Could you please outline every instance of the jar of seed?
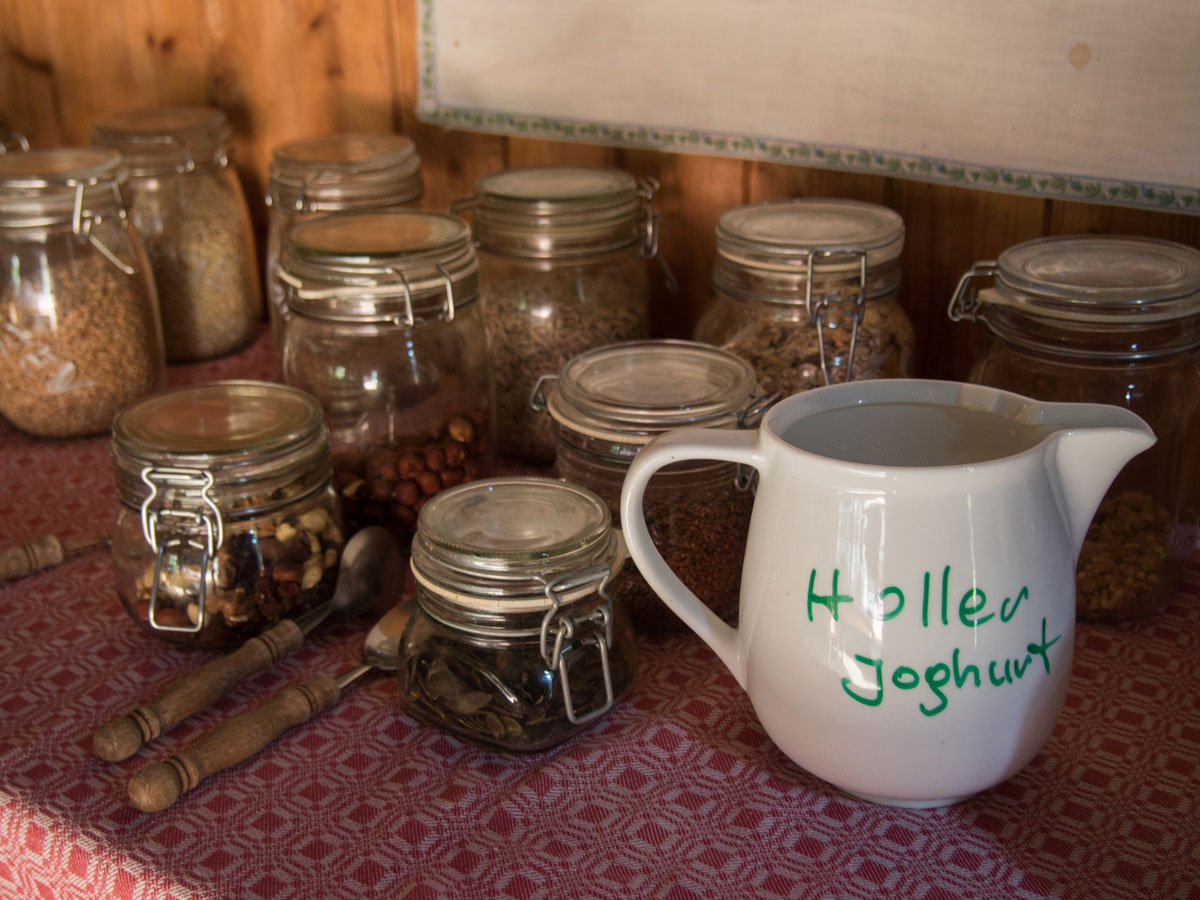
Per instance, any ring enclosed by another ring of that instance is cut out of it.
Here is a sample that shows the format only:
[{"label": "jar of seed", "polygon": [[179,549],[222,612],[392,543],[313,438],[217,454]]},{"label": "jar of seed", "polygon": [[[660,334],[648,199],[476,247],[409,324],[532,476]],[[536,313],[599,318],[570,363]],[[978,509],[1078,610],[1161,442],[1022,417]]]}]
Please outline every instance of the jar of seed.
[{"label": "jar of seed", "polygon": [[910,376],[914,341],[912,324],[898,302],[904,229],[900,216],[885,207],[852,200],[800,199],[751,204],[723,213],[717,227],[712,300],[696,323],[695,338],[730,350],[751,363],[764,390],[779,392],[785,396],[822,385],[854,379]]},{"label": "jar of seed", "polygon": [[0,112],[0,155],[20,151],[29,151],[29,145],[25,136],[13,129],[5,116]]},{"label": "jar of seed", "polygon": [[351,531],[373,524],[389,528],[405,548],[409,546],[420,508],[438,491],[491,473],[493,462],[491,373],[477,287],[478,263],[465,221],[434,212],[394,210],[321,217],[296,225],[285,238],[277,273],[287,287],[286,302],[291,314],[284,328],[283,371],[285,381],[315,394],[324,408],[334,455],[334,478]]},{"label": "jar of seed", "polygon": [[991,338],[989,349],[970,371],[970,381],[1011,390],[1039,400],[1106,403],[1125,407],[1142,417],[1156,433],[1157,443],[1125,466],[1100,504],[1077,561],[1076,606],[1081,619],[1117,621],[1156,613],[1173,595],[1186,562],[1195,555],[1200,534],[1200,250],[1151,238],[1095,235],[1068,235],[1033,240],[1007,248],[997,259],[979,262],[962,278],[949,307],[950,319],[984,322]]},{"label": "jar of seed", "polygon": [[112,150],[61,148],[0,155],[0,307],[0,412],[18,429],[37,436],[72,437],[108,432],[114,414],[127,403],[164,386],[165,366],[155,290],[142,244],[125,215],[118,180],[119,155]]},{"label": "jar of seed", "polygon": [[657,255],[659,216],[649,206],[658,183],[619,170],[566,167],[540,167],[497,172],[477,179],[474,197],[455,204],[455,208],[472,208],[480,259],[480,281],[496,379],[499,451],[528,463],[551,463],[554,457],[554,437],[548,421],[530,407],[531,390],[539,374],[556,371],[565,361],[590,348],[649,336],[649,282],[646,262]]},{"label": "jar of seed", "polygon": [[[628,467],[642,446],[661,433],[687,426],[729,428],[754,427],[774,398],[757,391],[755,375],[748,363],[726,351],[696,342],[661,340],[619,344],[588,351],[567,362],[557,375],[539,380],[533,403],[548,412],[555,428],[558,446],[553,469],[555,476],[583,485],[603,498],[618,523],[621,490]],[[651,534],[670,567],[718,614],[732,623],[737,611],[746,535],[753,503],[751,474],[728,462],[691,461],[667,466],[652,479],[646,491],[644,514]],[[654,593],[631,564],[617,577],[617,588],[639,634],[683,633],[687,628]],[[554,391],[542,390],[551,381]]]},{"label": "jar of seed", "polygon": [[263,311],[255,244],[247,203],[236,173],[229,164],[228,145],[231,130],[225,113],[213,108],[167,108],[131,112],[108,117],[94,127],[92,144],[118,149],[128,176],[126,191],[129,215],[143,239],[157,285],[168,362],[187,362],[229,355],[247,344],[257,334]]},{"label": "jar of seed", "polygon": [[282,620],[309,610],[332,596],[344,541],[337,498],[333,490],[329,447],[320,407],[314,397],[293,388],[265,382],[225,381],[172,389],[144,399],[124,409],[114,420],[111,451],[120,506],[112,541],[116,588],[124,607],[142,628],[163,639],[210,648],[235,646]]},{"label": "jar of seed", "polygon": [[497,478],[457,487],[433,498],[421,511],[410,564],[416,580],[416,607],[401,639],[399,674],[402,701],[414,716],[467,739],[513,751],[536,751],[559,744],[593,724],[626,694],[635,677],[636,655],[632,630],[611,587],[622,557],[606,504],[584,488],[549,479]]},{"label": "jar of seed", "polygon": [[424,192],[420,161],[411,138],[396,134],[362,134],[348,133],[301,139],[276,147],[270,166],[266,204],[269,211],[266,254],[268,309],[275,347],[282,347],[284,319],[288,312],[283,304],[286,287],[274,274],[285,234],[297,223],[329,213],[417,206]]}]

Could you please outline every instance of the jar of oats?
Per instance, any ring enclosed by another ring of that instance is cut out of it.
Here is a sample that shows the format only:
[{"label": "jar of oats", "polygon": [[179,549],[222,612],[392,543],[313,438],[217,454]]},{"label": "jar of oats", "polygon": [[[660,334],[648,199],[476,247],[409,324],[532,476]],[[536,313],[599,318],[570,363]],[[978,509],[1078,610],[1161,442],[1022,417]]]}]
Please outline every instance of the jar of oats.
[{"label": "jar of oats", "polygon": [[296,140],[275,148],[270,166],[266,204],[269,211],[266,256],[268,310],[275,347],[281,348],[286,311],[283,301],[286,288],[275,272],[285,234],[297,223],[328,213],[417,206],[424,192],[420,160],[412,140],[404,135],[345,133]]},{"label": "jar of oats", "polygon": [[623,170],[564,167],[510,169],[478,178],[473,198],[455,204],[456,209],[472,208],[480,261],[480,283],[495,372],[500,452],[526,462],[549,464],[554,458],[554,436],[548,420],[531,408],[530,397],[535,380],[585,350],[616,342],[649,337],[649,284],[647,261],[657,255],[659,216],[649,206],[658,184],[650,179],[639,181]]},{"label": "jar of oats", "polygon": [[63,438],[108,432],[114,414],[127,403],[164,386],[165,366],[155,290],[142,244],[124,211],[118,177],[119,155],[105,149],[61,148],[0,155],[0,322],[0,412],[18,429],[33,435]]},{"label": "jar of oats", "polygon": [[1115,621],[1153,614],[1172,598],[1185,564],[1194,556],[1200,536],[1200,467],[1195,456],[1200,445],[1200,250],[1151,238],[1080,235],[1042,238],[1009,247],[994,261],[979,262],[962,278],[948,311],[951,319],[983,322],[991,336],[990,348],[971,370],[970,381],[1007,389],[1041,400],[1107,403],[1125,407],[1141,416],[1154,430],[1158,442],[1125,466],[1100,504],[1077,561],[1077,612],[1082,619]]},{"label": "jar of oats", "polygon": [[286,382],[313,393],[323,405],[334,455],[334,481],[351,532],[372,524],[390,528],[402,548],[410,546],[417,515],[428,499],[439,491],[490,473],[492,466],[492,391],[487,342],[478,299],[478,263],[466,222],[441,213],[407,210],[335,214],[298,224],[285,237],[279,268],[290,313],[284,328],[283,373]]},{"label": "jar of oats", "polygon": [[855,379],[910,376],[914,341],[912,324],[898,302],[904,229],[900,215],[883,207],[855,200],[799,199],[751,204],[723,213],[717,227],[712,299],[696,324],[694,338],[732,351],[752,364],[763,389],[786,396],[815,387]]},{"label": "jar of oats", "polygon": [[[618,526],[621,489],[628,469],[640,449],[656,436],[681,427],[743,428],[755,426],[775,397],[759,393],[751,366],[728,351],[691,341],[655,340],[616,344],[582,353],[566,363],[557,374],[538,380],[533,404],[549,413],[557,438],[553,475],[584,486],[603,498]],[[752,473],[731,463],[703,460],[672,464],[653,476],[646,490],[644,514],[651,534],[667,562],[694,593],[731,624],[736,614],[747,531],[753,503]],[[688,629],[654,593],[631,563],[617,577],[615,586],[639,634],[683,633]]]},{"label": "jar of oats", "polygon": [[249,211],[237,174],[229,164],[228,145],[231,129],[224,112],[210,108],[171,108],[136,111],[112,116],[99,122],[93,130],[92,144],[119,150],[127,176],[126,194],[129,216],[143,239],[157,286],[168,362],[188,362],[228,355],[243,347],[257,334],[262,312],[258,265]]},{"label": "jar of oats", "polygon": [[314,397],[293,388],[265,382],[227,381],[173,389],[148,397],[124,409],[114,420],[111,450],[120,505],[112,540],[116,589],[125,608],[138,625],[159,638],[208,648],[236,646],[282,620],[308,611],[332,596],[344,541],[338,504],[332,488],[329,446],[320,407]]}]

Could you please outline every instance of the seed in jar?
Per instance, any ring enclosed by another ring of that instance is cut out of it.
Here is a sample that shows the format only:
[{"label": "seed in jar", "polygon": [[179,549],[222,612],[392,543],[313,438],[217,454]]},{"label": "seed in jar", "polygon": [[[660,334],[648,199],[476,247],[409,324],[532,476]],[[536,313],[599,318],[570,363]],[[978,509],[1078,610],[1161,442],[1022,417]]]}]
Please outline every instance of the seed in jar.
[{"label": "seed in jar", "polygon": [[1151,611],[1159,604],[1160,572],[1167,560],[1170,514],[1146,491],[1127,490],[1106,498],[1100,505],[1087,532],[1076,569],[1076,605],[1080,617],[1094,619],[1127,618]]},{"label": "seed in jar", "polygon": [[323,532],[329,523],[330,517],[326,510],[318,507],[306,512],[299,517],[299,526],[313,534],[319,534]]},{"label": "seed in jar", "polygon": [[475,429],[473,423],[468,419],[461,417],[450,418],[447,429],[449,436],[455,441],[461,444],[467,444],[474,440],[475,434]]}]

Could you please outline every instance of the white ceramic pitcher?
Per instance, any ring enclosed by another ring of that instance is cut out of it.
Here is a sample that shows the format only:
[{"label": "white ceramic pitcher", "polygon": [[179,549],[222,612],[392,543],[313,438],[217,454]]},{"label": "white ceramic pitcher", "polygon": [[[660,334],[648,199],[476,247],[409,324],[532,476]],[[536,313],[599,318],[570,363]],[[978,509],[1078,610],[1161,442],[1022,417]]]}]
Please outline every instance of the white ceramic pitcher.
[{"label": "white ceramic pitcher", "polygon": [[[908,806],[947,805],[1001,782],[1028,763],[1049,737],[1065,696],[1074,638],[1074,563],[1097,505],[1121,466],[1156,440],[1146,423],[1128,410],[1104,405],[1042,403],[992,388],[948,382],[898,379],[854,382],[797,394],[774,406],[757,431],[681,430],[660,437],[641,450],[626,478],[620,507],[625,539],[636,566],[662,599],[711,646],[745,689],[770,738],[798,765],[851,793],[881,803]],[[698,457],[752,465],[760,474],[742,578],[739,626],[731,629],[709,611],[666,565],[649,537],[641,511],[646,481],[663,465]]]}]

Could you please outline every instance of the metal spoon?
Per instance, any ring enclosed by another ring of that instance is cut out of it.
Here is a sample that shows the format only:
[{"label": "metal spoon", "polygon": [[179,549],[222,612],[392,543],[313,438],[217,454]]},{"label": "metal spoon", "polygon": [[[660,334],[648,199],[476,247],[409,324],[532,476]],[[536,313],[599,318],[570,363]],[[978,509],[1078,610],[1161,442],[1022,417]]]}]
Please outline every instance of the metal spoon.
[{"label": "metal spoon", "polygon": [[398,666],[401,635],[410,617],[414,601],[410,599],[397,605],[380,619],[367,635],[363,650],[363,664],[335,676],[320,672],[305,682],[287,688],[271,700],[228,721],[207,734],[196,743],[162,762],[151,763],[138,770],[130,779],[128,789],[132,806],[144,812],[157,812],[170,806],[184,793],[194,788],[206,777],[243,761],[261,750],[287,730],[308,720],[337,701],[345,687],[372,669],[394,670]]},{"label": "metal spoon", "polygon": [[357,614],[375,612],[394,603],[404,583],[404,560],[391,534],[382,528],[374,527],[358,531],[345,545],[335,591],[329,600],[294,620],[286,619],[242,645],[239,649],[177,679],[155,699],[107,722],[93,734],[93,752],[106,761],[119,762],[135,754],[143,745],[190,716],[217,702],[248,676],[268,668],[300,647],[306,635],[336,611]]}]

